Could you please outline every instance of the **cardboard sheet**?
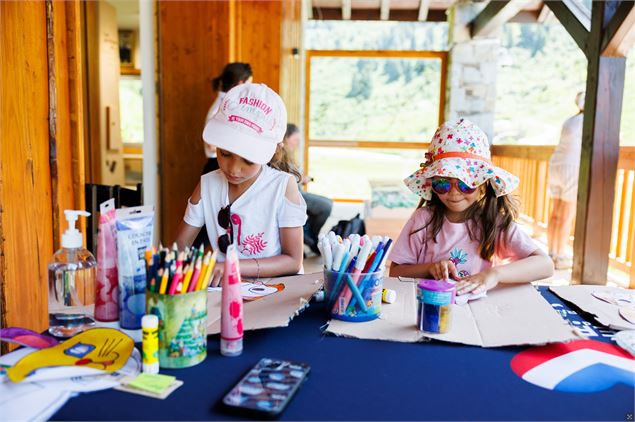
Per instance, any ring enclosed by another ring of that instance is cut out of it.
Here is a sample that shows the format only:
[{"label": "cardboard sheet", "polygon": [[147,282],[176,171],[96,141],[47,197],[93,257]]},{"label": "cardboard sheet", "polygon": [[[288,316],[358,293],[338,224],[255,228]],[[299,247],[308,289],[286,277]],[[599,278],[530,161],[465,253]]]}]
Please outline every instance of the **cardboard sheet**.
[{"label": "cardboard sheet", "polygon": [[326,331],[336,335],[365,339],[387,340],[405,342],[418,342],[430,338],[445,341],[487,347],[543,344],[573,340],[578,338],[565,320],[561,318],[530,284],[502,287],[489,291],[487,296],[462,306],[452,305],[452,323],[450,331],[445,334],[430,334],[421,332],[416,326],[416,314],[417,308],[414,282],[410,281],[400,281],[394,278],[385,278],[384,286],[397,291],[397,301],[393,304],[382,304],[382,316],[373,322],[355,323],[331,320]]},{"label": "cardboard sheet", "polygon": [[382,304],[382,313],[379,319],[360,323],[345,322],[334,319],[330,320],[326,332],[346,337],[407,342],[416,342],[422,340],[422,334],[416,327],[416,299],[414,286],[413,282],[401,282],[393,278],[385,278],[383,287],[396,290],[397,298],[394,304]]},{"label": "cardboard sheet", "polygon": [[629,322],[621,316],[619,312],[620,308],[633,307],[625,304],[619,305],[609,303],[594,296],[594,294],[606,293],[610,295],[618,296],[627,293],[635,294],[634,290],[621,289],[613,287],[594,285],[577,285],[573,286],[558,286],[550,287],[551,291],[562,299],[572,303],[584,311],[592,314],[599,323],[610,328],[617,330],[635,330],[635,324]]},{"label": "cardboard sheet", "polygon": [[[244,331],[250,330],[288,326],[290,321],[303,309],[307,306],[313,294],[323,286],[323,272],[309,274],[259,280],[265,285],[276,286],[277,292],[273,294],[248,302],[244,302],[243,315]],[[221,291],[210,291],[208,295],[207,335],[220,333],[220,313]],[[282,289],[280,284],[284,285]]]}]

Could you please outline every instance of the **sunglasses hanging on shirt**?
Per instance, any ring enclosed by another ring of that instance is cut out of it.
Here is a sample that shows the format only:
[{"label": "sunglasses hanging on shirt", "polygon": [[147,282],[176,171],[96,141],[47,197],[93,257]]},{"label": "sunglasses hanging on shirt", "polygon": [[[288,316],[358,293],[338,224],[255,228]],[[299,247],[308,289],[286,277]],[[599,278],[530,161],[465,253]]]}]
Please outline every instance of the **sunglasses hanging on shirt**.
[{"label": "sunglasses hanging on shirt", "polygon": [[230,211],[231,203],[225,207],[221,208],[218,213],[217,218],[218,223],[222,228],[226,230],[226,233],[218,237],[218,246],[221,253],[226,253],[228,246],[233,243],[233,226],[231,220],[231,209]]}]

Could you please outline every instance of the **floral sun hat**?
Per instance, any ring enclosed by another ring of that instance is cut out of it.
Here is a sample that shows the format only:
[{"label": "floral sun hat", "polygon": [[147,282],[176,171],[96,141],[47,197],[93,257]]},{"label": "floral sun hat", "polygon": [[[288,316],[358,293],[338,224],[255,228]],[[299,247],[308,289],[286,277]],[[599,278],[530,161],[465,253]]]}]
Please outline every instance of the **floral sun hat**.
[{"label": "floral sun hat", "polygon": [[438,128],[433,137],[426,155],[426,162],[422,164],[420,169],[406,178],[404,182],[411,191],[427,200],[432,199],[431,178],[435,176],[443,176],[459,179],[471,187],[476,187],[489,180],[497,197],[511,193],[519,185],[519,179],[507,171],[493,165],[486,135],[480,128],[470,121],[463,118],[446,122]]}]

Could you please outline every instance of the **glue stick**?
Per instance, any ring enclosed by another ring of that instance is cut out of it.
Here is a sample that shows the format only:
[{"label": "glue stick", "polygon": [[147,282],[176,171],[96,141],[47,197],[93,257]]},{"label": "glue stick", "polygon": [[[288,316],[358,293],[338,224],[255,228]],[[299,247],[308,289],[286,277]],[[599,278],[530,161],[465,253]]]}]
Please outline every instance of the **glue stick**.
[{"label": "glue stick", "polygon": [[142,349],[143,359],[142,366],[143,372],[150,374],[156,374],[159,372],[158,349],[158,325],[159,321],[157,316],[152,314],[142,316]]}]

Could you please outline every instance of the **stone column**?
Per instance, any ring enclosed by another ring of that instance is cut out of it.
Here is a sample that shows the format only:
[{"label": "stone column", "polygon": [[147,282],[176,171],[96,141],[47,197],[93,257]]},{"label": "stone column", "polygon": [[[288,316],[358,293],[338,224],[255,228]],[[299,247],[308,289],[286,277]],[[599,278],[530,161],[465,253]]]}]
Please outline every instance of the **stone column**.
[{"label": "stone column", "polygon": [[446,96],[445,119],[448,120],[461,117],[469,119],[480,127],[487,135],[491,143],[493,138],[494,130],[494,116],[496,97],[496,83],[497,63],[500,45],[500,37],[471,39],[469,24],[484,7],[486,3],[475,3],[468,1],[459,1],[448,10],[448,20],[449,54]]}]

